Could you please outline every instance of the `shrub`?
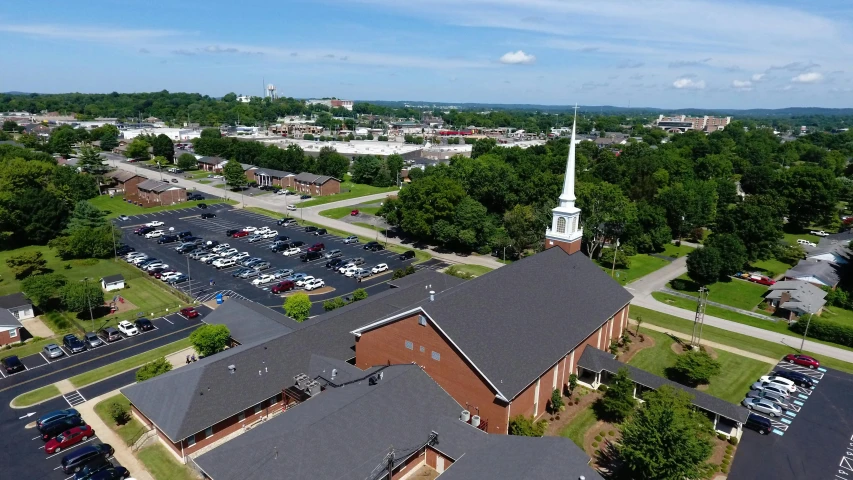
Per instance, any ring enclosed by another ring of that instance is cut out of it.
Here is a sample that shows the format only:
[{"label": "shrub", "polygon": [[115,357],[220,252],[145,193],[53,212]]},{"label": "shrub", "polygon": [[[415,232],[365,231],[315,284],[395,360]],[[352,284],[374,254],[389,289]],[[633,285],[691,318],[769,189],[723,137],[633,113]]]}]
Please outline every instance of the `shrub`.
[{"label": "shrub", "polygon": [[609,348],[610,353],[614,355],[618,353],[618,348],[619,346],[616,340],[611,340]]},{"label": "shrub", "polygon": [[721,463],[722,465],[727,466],[731,463],[730,462],[728,459],[723,459]]},{"label": "shrub", "polygon": [[[839,324],[821,319],[817,317],[813,317],[810,322],[808,333],[808,337],[849,347],[853,347],[853,326]],[[789,326],[790,330],[798,334],[803,334],[808,322],[803,319]]]},{"label": "shrub", "polygon": [[160,358],[146,364],[139,368],[135,374],[137,382],[141,382],[146,380],[168,372],[172,369],[171,363],[167,361],[165,357],[160,357]]},{"label": "shrub", "polygon": [[555,416],[556,420],[560,420],[560,415],[558,414]]},{"label": "shrub", "polygon": [[109,411],[110,417],[114,420],[117,425],[123,425],[129,421],[130,417],[128,408],[124,404],[114,401],[109,405]]},{"label": "shrub", "polygon": [[614,251],[615,253],[615,267],[621,269],[625,269],[630,267],[630,259],[624,250],[618,250],[611,248],[604,248],[601,252],[599,260],[603,266],[612,266],[614,259]]},{"label": "shrub", "polygon": [[677,278],[672,280],[671,279],[670,285],[673,290],[687,290],[687,283],[686,281],[682,279]]},{"label": "shrub", "polygon": [[573,392],[577,386],[577,379],[578,379],[577,375],[573,373],[573,374],[570,375],[569,382],[569,388],[570,392]]},{"label": "shrub", "polygon": [[718,439],[722,440],[726,440],[726,436],[722,433],[718,433],[717,435]]},{"label": "shrub", "polygon": [[544,420],[535,421],[532,416],[528,417],[523,415],[519,415],[510,419],[509,428],[509,433],[512,435],[536,437],[540,437],[544,435],[545,430],[547,427],[547,422]]},{"label": "shrub", "polygon": [[597,443],[599,442],[593,442],[592,445],[593,448],[597,448],[599,444]]},{"label": "shrub", "polygon": [[310,134],[304,134],[303,137],[304,140],[314,140],[314,135],[309,133]]},{"label": "shrub", "polygon": [[738,442],[738,441],[737,437],[732,437],[728,440],[731,445],[736,446],[737,446]]},{"label": "shrub", "polygon": [[561,393],[560,393],[559,389],[554,389],[550,400],[551,406],[551,410],[555,412],[557,411],[561,411],[561,408],[564,408],[564,404]]},{"label": "shrub", "polygon": [[603,384],[598,387],[599,392],[600,391],[605,392],[608,390],[608,386]]},{"label": "shrub", "polygon": [[723,472],[724,474],[728,472],[728,468],[724,466],[723,467],[722,466],[720,470],[722,474]]},{"label": "shrub", "polygon": [[602,441],[602,437],[601,435],[598,435],[595,437],[595,441],[599,442]]},{"label": "shrub", "polygon": [[608,436],[614,436],[615,434],[616,433],[612,430],[611,430],[609,431],[608,432]]},{"label": "shrub", "polygon": [[714,376],[720,373],[722,366],[707,353],[703,351],[689,351],[679,356],[673,369],[674,372],[689,384],[697,384],[706,383]]}]

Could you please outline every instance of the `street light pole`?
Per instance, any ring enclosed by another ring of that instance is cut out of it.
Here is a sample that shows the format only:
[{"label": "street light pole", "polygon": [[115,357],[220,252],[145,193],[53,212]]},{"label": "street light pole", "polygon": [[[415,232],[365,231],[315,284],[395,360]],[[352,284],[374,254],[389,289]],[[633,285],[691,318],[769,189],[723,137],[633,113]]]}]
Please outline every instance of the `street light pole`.
[{"label": "street light pole", "polygon": [[90,319],[92,323],[92,330],[94,333],[95,329],[94,320],[93,316],[93,312],[90,299],[88,287],[88,277],[83,277],[85,292],[87,298],[87,302],[90,313]]},{"label": "street light pole", "polygon": [[192,298],[192,292],[191,281],[189,256],[187,255],[186,259],[187,261],[187,269],[188,285],[189,297]]},{"label": "street light pole", "polygon": [[807,323],[803,336],[801,343],[800,352],[802,352],[804,347],[804,343],[806,338],[810,323],[811,319],[812,319],[813,313],[811,306],[812,305],[806,305],[809,310],[809,317],[807,321]]},{"label": "street light pole", "polygon": [[508,246],[503,247],[503,260],[505,264],[506,262],[506,250],[508,247],[512,247],[512,244],[506,245]]}]

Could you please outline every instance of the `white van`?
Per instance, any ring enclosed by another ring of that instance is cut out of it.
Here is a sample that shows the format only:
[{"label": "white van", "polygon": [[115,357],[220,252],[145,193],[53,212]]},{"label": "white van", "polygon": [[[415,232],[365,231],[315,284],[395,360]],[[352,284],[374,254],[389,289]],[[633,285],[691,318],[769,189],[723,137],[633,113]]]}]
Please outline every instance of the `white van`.
[{"label": "white van", "polygon": [[816,245],[815,243],[808,240],[802,239],[798,239],[797,242],[800,245],[805,246],[816,247]]}]

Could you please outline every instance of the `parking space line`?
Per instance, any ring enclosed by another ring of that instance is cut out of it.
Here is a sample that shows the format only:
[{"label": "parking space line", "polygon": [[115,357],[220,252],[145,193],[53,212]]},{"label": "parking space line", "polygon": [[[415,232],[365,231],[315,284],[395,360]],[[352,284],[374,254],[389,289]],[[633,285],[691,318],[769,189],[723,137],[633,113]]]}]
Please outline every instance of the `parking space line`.
[{"label": "parking space line", "polygon": [[42,358],[46,361],[45,362],[49,364],[51,362],[45,357],[44,356],[42,352],[39,352],[39,355],[43,357]]},{"label": "parking space line", "polygon": [[784,432],[777,429],[773,429],[772,432],[777,435],[782,436],[784,435]]}]

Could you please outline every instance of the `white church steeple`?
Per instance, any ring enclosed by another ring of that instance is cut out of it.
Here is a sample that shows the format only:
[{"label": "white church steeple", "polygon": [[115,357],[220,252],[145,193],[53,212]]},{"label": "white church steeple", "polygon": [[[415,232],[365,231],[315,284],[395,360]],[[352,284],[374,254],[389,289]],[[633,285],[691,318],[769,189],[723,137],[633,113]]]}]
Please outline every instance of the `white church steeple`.
[{"label": "white church steeple", "polygon": [[574,190],[576,157],[576,120],[578,107],[576,105],[566,169],[563,191],[559,198],[559,205],[552,210],[552,226],[546,233],[545,248],[558,246],[568,253],[574,253],[580,250],[582,231],[580,224],[580,210],[575,205],[575,194]]}]

